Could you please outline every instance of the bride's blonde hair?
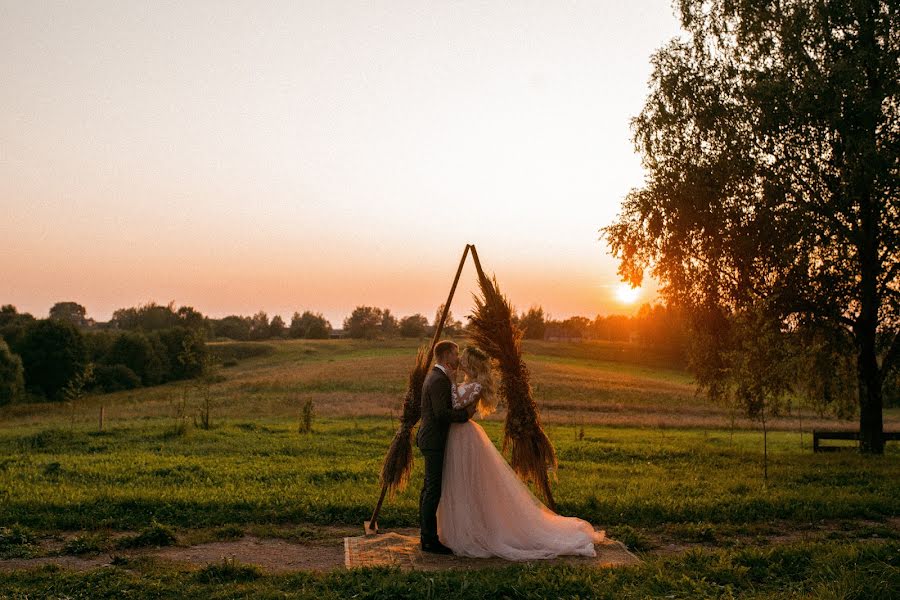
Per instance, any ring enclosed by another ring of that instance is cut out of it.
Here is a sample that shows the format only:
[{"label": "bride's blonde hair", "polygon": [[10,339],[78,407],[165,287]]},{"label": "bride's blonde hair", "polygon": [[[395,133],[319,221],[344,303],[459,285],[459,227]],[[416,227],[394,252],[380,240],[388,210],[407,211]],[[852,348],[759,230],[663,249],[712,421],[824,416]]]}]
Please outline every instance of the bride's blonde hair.
[{"label": "bride's blonde hair", "polygon": [[473,376],[466,375],[465,380],[478,382],[482,388],[477,407],[480,416],[485,416],[492,413],[496,410],[497,402],[490,359],[480,348],[469,346],[462,351],[460,358],[465,358],[469,370],[473,371]]}]

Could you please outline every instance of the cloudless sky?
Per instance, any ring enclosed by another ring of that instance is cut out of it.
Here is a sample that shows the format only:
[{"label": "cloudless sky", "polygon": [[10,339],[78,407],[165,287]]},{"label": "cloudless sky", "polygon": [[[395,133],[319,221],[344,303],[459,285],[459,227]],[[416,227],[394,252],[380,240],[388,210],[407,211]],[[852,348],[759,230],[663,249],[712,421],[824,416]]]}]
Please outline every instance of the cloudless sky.
[{"label": "cloudless sky", "polygon": [[[322,311],[337,328],[357,304],[388,307],[399,317],[419,311],[430,319],[446,295],[465,243],[475,243],[486,270],[496,273],[502,289],[520,310],[539,303],[555,317],[632,312],[616,299],[616,264],[597,230],[613,220],[628,189],[640,185],[644,176],[631,142],[629,120],[639,112],[647,92],[651,54],[680,31],[669,0],[569,2],[189,2],[32,2],[0,0],[0,300],[42,318],[56,300],[78,300],[96,320],[107,320],[114,309],[151,301],[189,305],[214,317],[263,311],[289,319],[294,310]],[[476,281],[470,264],[453,306],[458,317],[468,313]],[[642,291],[637,304],[653,298],[651,289]]]}]

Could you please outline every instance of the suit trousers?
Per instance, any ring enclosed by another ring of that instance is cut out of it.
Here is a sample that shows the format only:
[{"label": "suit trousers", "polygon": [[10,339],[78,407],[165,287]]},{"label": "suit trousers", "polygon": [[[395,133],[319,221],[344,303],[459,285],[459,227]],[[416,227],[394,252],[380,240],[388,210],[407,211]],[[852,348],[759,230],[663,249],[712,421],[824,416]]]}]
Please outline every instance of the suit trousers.
[{"label": "suit trousers", "polygon": [[425,463],[425,470],[423,486],[420,495],[419,511],[420,515],[420,537],[422,543],[431,543],[438,542],[437,523],[436,514],[441,494],[441,488],[444,454],[444,450],[421,450]]}]

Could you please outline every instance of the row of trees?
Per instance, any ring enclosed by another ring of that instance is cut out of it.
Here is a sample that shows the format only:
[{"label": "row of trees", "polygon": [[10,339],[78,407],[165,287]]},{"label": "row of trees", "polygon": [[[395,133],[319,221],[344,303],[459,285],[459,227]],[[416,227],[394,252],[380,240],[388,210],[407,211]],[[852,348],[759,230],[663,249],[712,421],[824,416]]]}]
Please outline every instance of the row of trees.
[{"label": "row of trees", "polygon": [[[366,339],[400,337],[411,338],[419,338],[433,334],[434,326],[429,326],[428,319],[423,315],[418,313],[404,317],[398,320],[389,310],[370,306],[358,306],[344,321],[343,326],[345,334],[351,338]],[[463,329],[462,323],[453,316],[452,311],[448,311],[443,332],[449,336],[458,335]],[[440,305],[437,310],[434,323],[438,322],[444,306]]]},{"label": "row of trees", "polygon": [[179,325],[147,331],[84,330],[55,312],[55,318],[37,319],[27,313],[18,313],[14,306],[6,305],[0,309],[0,405],[29,396],[34,400],[55,401],[72,399],[87,390],[110,391],[154,385],[169,381],[193,378],[203,373],[208,363],[207,349],[202,331]]},{"label": "row of trees", "polygon": [[231,315],[218,319],[206,316],[190,306],[182,306],[176,309],[173,303],[163,305],[152,302],[134,307],[117,309],[108,323],[99,323],[88,317],[84,306],[72,301],[56,303],[50,310],[49,318],[66,321],[81,328],[96,329],[111,329],[149,332],[178,327],[183,327],[201,332],[206,339],[223,338],[244,341],[289,338],[325,339],[331,336],[332,327],[322,314],[309,311],[294,313],[288,325],[279,314],[270,318],[263,310],[251,316]]},{"label": "row of trees", "polygon": [[685,317],[681,311],[659,304],[643,304],[635,316],[617,315],[597,316],[593,319],[581,316],[574,316],[563,320],[553,319],[545,313],[541,306],[533,307],[517,316],[517,321],[526,339],[542,339],[575,338],[612,341],[635,341],[641,344],[658,348],[686,348],[685,325]]}]

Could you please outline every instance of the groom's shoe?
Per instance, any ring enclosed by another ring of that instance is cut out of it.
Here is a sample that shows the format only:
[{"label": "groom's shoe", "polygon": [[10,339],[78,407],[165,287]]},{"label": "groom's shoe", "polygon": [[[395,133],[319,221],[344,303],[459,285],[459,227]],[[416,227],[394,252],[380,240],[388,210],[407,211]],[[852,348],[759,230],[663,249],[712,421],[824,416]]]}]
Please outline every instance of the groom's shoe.
[{"label": "groom's shoe", "polygon": [[440,541],[430,542],[425,542],[421,542],[421,547],[422,551],[437,554],[444,554],[446,555],[453,554],[452,550],[444,545]]}]

